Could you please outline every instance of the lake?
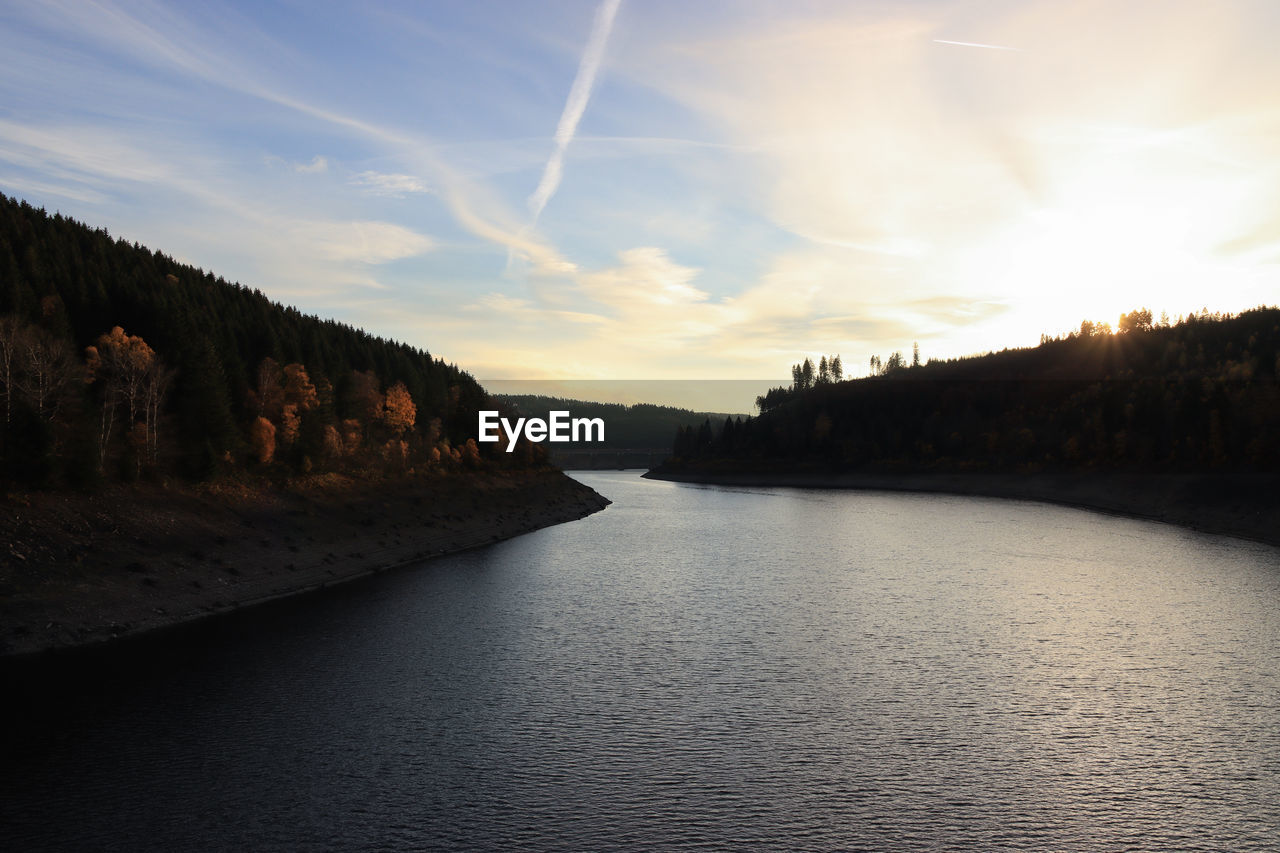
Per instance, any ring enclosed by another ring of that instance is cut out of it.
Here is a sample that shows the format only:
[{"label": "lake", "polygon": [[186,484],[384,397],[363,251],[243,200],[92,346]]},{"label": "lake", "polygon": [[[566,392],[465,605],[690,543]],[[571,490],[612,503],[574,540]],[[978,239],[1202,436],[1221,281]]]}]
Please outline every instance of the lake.
[{"label": "lake", "polygon": [[1280,548],[1044,504],[920,494],[698,486],[643,480],[636,471],[574,474],[615,502],[587,519],[130,645],[38,683],[12,682],[40,716],[34,732],[11,745],[0,787],[0,846],[9,849],[602,850],[606,849],[945,850],[1277,850],[1280,837]]}]

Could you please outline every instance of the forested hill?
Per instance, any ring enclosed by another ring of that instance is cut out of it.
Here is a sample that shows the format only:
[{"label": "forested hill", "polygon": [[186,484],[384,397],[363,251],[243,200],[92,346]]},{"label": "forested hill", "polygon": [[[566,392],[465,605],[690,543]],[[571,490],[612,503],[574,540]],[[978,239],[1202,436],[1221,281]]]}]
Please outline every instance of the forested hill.
[{"label": "forested hill", "polygon": [[1233,317],[1198,313],[1174,323],[1154,323],[1145,309],[1123,316],[1119,332],[1084,322],[1079,332],[1030,348],[913,366],[896,353],[887,366],[872,361],[875,376],[836,382],[830,370],[794,367],[795,385],[774,389],[758,401],[763,412],[757,417],[717,429],[690,425],[677,433],[668,471],[952,472],[1117,471],[1148,472],[1280,472],[1280,309],[1258,308]]},{"label": "forested hill", "polygon": [[261,293],[75,221],[0,195],[0,474],[6,481],[40,485],[169,474],[200,478],[241,470],[281,473],[334,470],[378,474],[385,471],[530,463],[532,449],[489,463],[472,440],[485,392],[470,375],[422,350],[274,303]]}]

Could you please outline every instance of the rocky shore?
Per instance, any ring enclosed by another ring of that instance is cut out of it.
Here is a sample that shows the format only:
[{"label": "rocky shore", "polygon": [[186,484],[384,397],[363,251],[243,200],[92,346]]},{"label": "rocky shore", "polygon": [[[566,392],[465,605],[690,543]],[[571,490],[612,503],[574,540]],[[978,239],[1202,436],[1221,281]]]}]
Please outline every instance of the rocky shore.
[{"label": "rocky shore", "polygon": [[1040,501],[1165,522],[1203,531],[1280,545],[1280,479],[1271,474],[1146,474],[1112,473],[1005,474],[975,473],[831,474],[777,471],[708,472],[652,470],[645,477],[681,482],[747,486],[772,486],[930,492]]},{"label": "rocky shore", "polygon": [[113,487],[95,495],[58,492],[9,495],[0,500],[0,655],[14,656],[104,642],[339,583],[398,566],[510,538],[543,527],[581,518],[605,508],[607,499],[558,471],[474,474],[370,483],[329,476],[273,488],[226,484],[192,489],[149,485]]}]

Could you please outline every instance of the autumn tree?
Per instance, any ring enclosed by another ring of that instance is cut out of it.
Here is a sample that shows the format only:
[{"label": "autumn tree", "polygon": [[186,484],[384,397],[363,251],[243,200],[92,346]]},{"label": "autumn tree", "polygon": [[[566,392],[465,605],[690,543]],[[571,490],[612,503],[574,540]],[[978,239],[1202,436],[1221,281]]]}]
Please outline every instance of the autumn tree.
[{"label": "autumn tree", "polygon": [[416,416],[416,407],[405,385],[401,382],[398,382],[387,391],[381,416],[381,421],[398,437],[411,430],[415,424]]},{"label": "autumn tree", "polygon": [[[98,443],[100,464],[106,460],[118,407],[122,405],[126,413],[126,431],[132,433],[136,424],[142,423],[144,434],[150,437],[159,426],[151,420],[157,419],[163,396],[169,381],[168,373],[151,348],[141,337],[128,335],[121,327],[117,326],[98,338],[96,344],[86,348],[87,382],[101,388],[102,406]],[[155,445],[149,437],[144,444]]]},{"label": "autumn tree", "polygon": [[303,364],[294,363],[284,366],[283,371],[283,393],[285,405],[294,404],[297,412],[306,412],[316,407],[319,401],[316,387],[312,382]]},{"label": "autumn tree", "polygon": [[344,444],[340,433],[337,427],[332,424],[327,424],[324,429],[323,438],[323,451],[326,458],[335,459],[342,457],[344,454]]},{"label": "autumn tree", "polygon": [[253,422],[250,429],[250,442],[253,458],[259,463],[265,465],[270,463],[274,456],[276,445],[275,438],[277,430],[270,420],[259,415]]},{"label": "autumn tree", "polygon": [[481,458],[479,448],[474,438],[468,438],[461,449],[461,456],[464,463],[473,468],[481,466]]},{"label": "autumn tree", "polygon": [[301,420],[296,403],[284,403],[279,421],[279,434],[281,442],[284,446],[289,447],[295,443],[301,431]]},{"label": "autumn tree", "polygon": [[353,455],[360,449],[362,438],[361,425],[358,419],[351,418],[342,420],[339,430],[343,455]]}]

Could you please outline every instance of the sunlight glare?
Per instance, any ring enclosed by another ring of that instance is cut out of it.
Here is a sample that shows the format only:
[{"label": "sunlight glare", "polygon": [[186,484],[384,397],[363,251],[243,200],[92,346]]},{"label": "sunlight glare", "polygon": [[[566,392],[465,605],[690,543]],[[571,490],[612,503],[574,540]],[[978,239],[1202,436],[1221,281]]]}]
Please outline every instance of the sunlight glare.
[{"label": "sunlight glare", "polygon": [[1216,302],[1214,288],[1240,282],[1244,271],[1222,247],[1258,226],[1248,201],[1247,181],[1225,179],[1221,172],[1199,174],[1184,161],[1176,171],[1151,152],[1137,151],[1088,168],[1071,168],[1046,196],[1048,202],[1013,220],[973,253],[966,275],[978,293],[983,285],[1020,306],[1000,321],[1012,331],[1058,334],[1076,327],[1084,318],[1116,324],[1119,314],[1142,306],[1176,315]]}]

